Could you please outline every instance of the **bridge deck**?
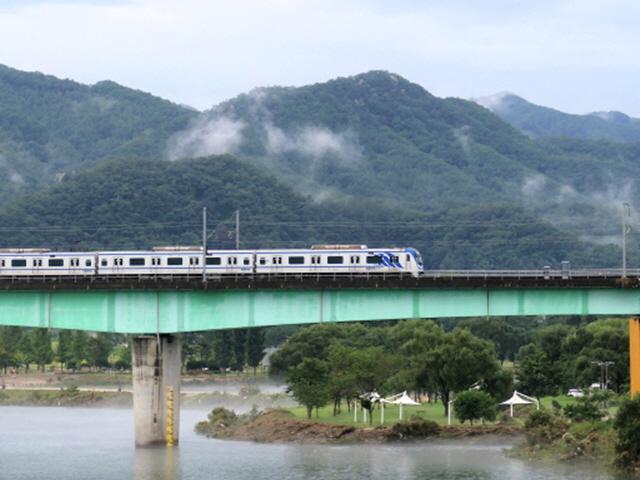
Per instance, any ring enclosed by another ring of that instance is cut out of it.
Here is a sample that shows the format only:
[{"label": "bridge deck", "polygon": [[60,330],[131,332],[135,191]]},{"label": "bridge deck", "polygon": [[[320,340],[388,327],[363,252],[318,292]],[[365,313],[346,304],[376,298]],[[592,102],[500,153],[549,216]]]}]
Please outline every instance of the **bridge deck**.
[{"label": "bridge deck", "polygon": [[606,270],[578,270],[570,272],[535,270],[430,270],[417,278],[407,274],[369,275],[353,274],[319,275],[299,275],[293,274],[271,275],[232,275],[215,277],[210,276],[204,281],[202,275],[184,276],[85,276],[0,277],[0,290],[138,290],[252,290],[275,289],[313,290],[322,289],[409,289],[436,288],[567,288],[577,287],[628,288],[640,288],[640,270],[629,270],[624,278],[620,270]]}]

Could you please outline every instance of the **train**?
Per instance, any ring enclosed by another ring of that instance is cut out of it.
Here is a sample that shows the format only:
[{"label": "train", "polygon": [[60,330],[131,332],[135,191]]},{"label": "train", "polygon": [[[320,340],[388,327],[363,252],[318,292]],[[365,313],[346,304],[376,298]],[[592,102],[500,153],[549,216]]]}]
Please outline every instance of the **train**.
[{"label": "train", "polygon": [[146,251],[102,251],[88,252],[56,251],[34,248],[18,248],[0,249],[0,277],[130,276],[184,276],[275,275],[279,274],[316,275],[357,274],[407,274],[418,277],[423,270],[422,258],[418,250],[412,247],[400,248],[370,248],[365,245],[315,245],[308,249],[259,249],[215,250],[198,247],[156,247]]}]

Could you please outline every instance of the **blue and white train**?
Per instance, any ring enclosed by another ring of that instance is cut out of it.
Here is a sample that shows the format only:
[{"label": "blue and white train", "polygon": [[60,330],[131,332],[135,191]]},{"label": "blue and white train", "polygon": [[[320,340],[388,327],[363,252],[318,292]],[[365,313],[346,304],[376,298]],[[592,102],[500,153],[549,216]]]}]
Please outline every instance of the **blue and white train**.
[{"label": "blue and white train", "polygon": [[369,248],[365,245],[320,245],[307,249],[221,250],[207,250],[205,255],[200,247],[157,247],[148,251],[55,252],[44,249],[0,249],[0,277],[51,276],[180,276],[200,275],[215,276],[254,274],[309,274],[313,275],[336,274],[371,274],[404,273],[418,277],[423,269],[421,254],[414,248]]}]

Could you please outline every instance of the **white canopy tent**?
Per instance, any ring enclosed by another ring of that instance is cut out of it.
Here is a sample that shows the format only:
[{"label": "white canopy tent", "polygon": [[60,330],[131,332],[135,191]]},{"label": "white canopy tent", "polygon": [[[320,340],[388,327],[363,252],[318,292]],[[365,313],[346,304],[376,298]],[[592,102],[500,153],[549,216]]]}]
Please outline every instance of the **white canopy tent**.
[{"label": "white canopy tent", "polygon": [[399,420],[402,421],[403,417],[403,406],[406,405],[418,406],[421,404],[415,401],[408,396],[406,391],[400,393],[380,400],[381,406],[381,424],[385,423],[384,422],[384,404],[392,404],[399,405]]},{"label": "white canopy tent", "polygon": [[514,391],[512,397],[505,401],[500,403],[500,405],[509,406],[510,408],[510,416],[513,417],[513,411],[514,405],[528,405],[535,404],[538,411],[540,408],[539,401],[534,398],[517,391]]}]

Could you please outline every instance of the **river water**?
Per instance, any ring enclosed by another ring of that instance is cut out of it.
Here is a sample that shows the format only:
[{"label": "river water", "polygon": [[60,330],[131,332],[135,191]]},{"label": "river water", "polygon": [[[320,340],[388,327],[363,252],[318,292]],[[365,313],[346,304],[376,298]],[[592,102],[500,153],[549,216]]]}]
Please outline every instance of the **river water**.
[{"label": "river water", "polygon": [[133,420],[131,410],[40,407],[0,407],[0,479],[22,480],[33,479],[80,479],[185,480],[191,479],[284,480],[339,480],[403,479],[418,480],[543,480],[559,479],[576,480],[603,480],[615,478],[600,471],[567,465],[561,467],[537,466],[506,457],[502,451],[508,444],[482,439],[414,444],[330,446],[312,445],[277,445],[213,440],[194,435],[192,425],[206,417],[205,411],[183,410],[181,417],[181,442],[179,447],[168,451],[164,448],[138,449],[133,448]]}]

